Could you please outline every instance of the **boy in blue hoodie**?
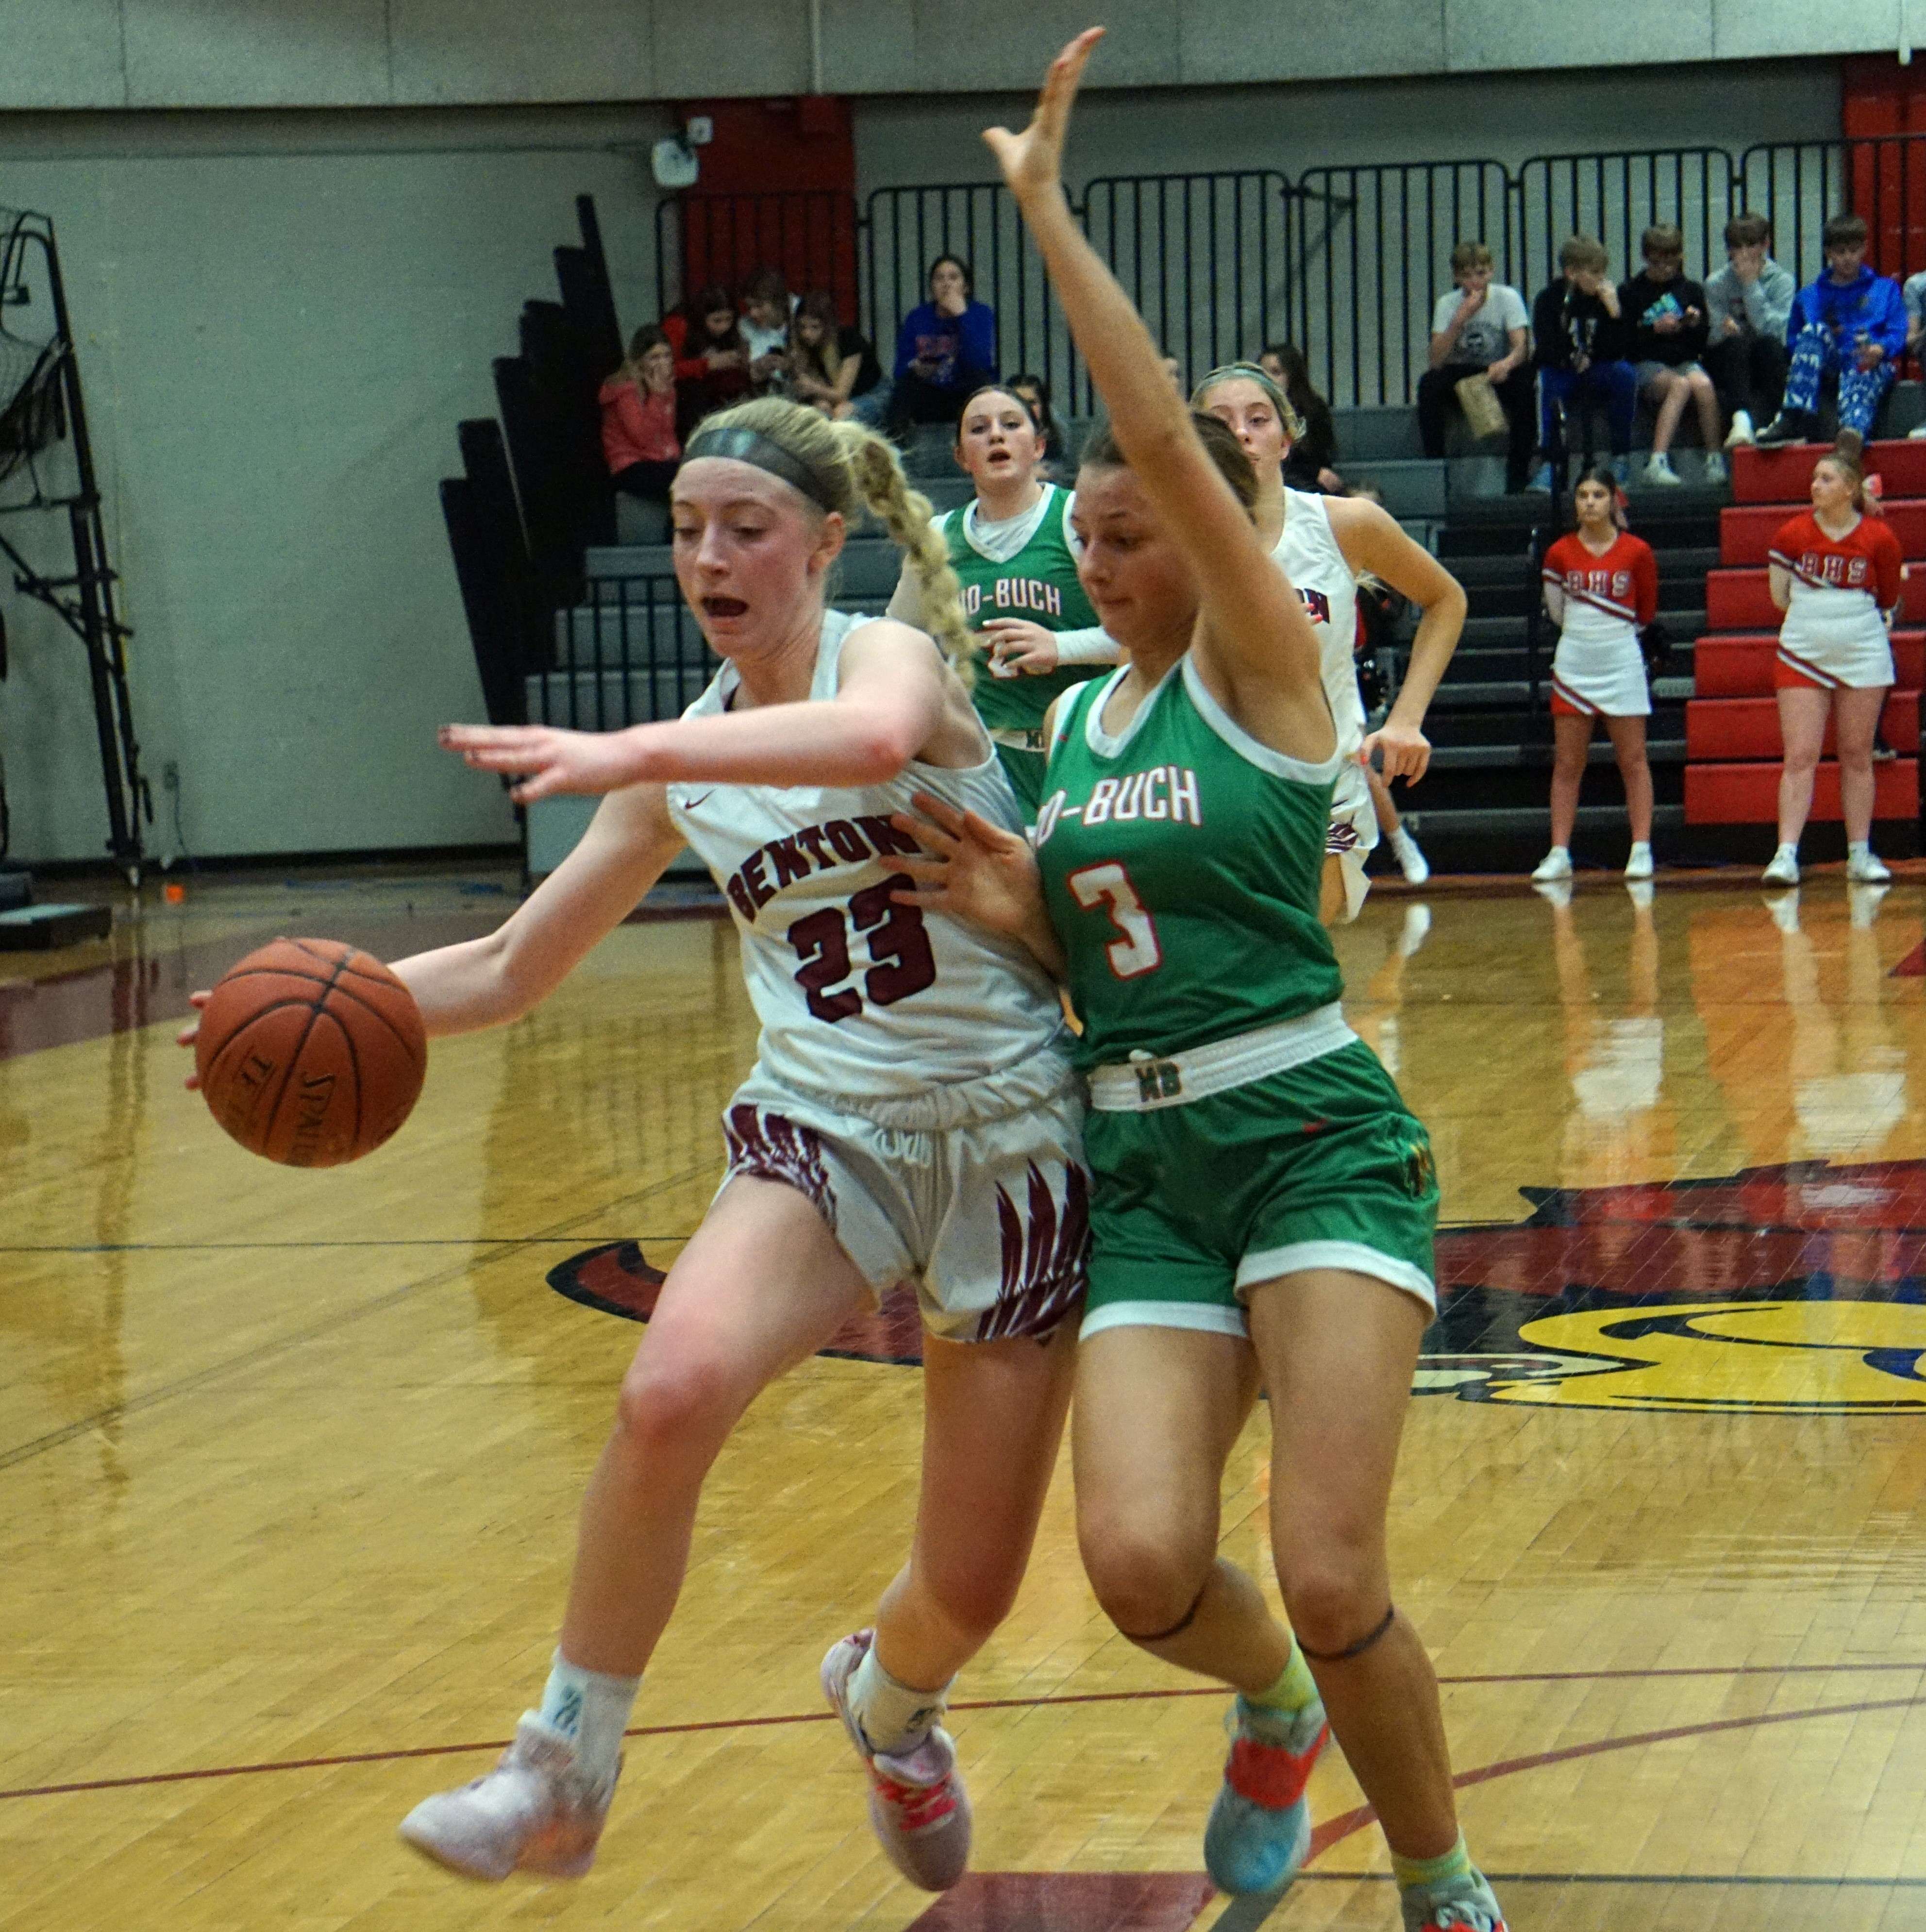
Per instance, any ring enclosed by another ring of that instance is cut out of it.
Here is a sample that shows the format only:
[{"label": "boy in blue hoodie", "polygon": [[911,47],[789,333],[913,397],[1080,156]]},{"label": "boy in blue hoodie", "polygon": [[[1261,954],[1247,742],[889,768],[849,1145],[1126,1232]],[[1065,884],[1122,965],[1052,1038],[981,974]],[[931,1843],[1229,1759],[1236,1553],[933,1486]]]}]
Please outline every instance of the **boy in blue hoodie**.
[{"label": "boy in blue hoodie", "polygon": [[1906,317],[1900,286],[1865,265],[1868,224],[1856,214],[1832,218],[1822,232],[1827,272],[1798,292],[1786,330],[1792,362],[1780,413],[1756,438],[1761,446],[1808,440],[1815,432],[1821,380],[1828,370],[1838,373],[1839,444],[1857,458],[1906,344]]}]

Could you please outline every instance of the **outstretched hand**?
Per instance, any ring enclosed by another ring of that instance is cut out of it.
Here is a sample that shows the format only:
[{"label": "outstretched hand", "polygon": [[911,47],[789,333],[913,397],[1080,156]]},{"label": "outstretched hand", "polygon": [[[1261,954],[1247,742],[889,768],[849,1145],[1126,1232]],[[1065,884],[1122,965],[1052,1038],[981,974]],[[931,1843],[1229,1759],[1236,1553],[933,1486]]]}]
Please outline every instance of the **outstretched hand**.
[{"label": "outstretched hand", "polygon": [[510,790],[515,802],[524,804],[560,793],[596,794],[619,790],[651,776],[646,756],[633,732],[587,733],[547,727],[449,725],[441,728],[438,740],[444,748],[459,753],[472,769],[524,776]]},{"label": "outstretched hand", "polygon": [[990,931],[1021,938],[1042,912],[1042,886],[1034,854],[1024,837],[994,825],[974,812],[964,812],[925,791],[913,794],[916,811],[894,814],[890,823],[917,840],[927,856],[892,859],[890,862],[916,881],[916,890],[898,890],[893,896],[902,902],[948,913]]},{"label": "outstretched hand", "polygon": [[1089,58],[1105,29],[1089,28],[1066,46],[1051,64],[1029,124],[1020,135],[998,125],[985,130],[983,138],[998,159],[1006,184],[1019,202],[1060,184],[1062,156],[1071,112]]}]

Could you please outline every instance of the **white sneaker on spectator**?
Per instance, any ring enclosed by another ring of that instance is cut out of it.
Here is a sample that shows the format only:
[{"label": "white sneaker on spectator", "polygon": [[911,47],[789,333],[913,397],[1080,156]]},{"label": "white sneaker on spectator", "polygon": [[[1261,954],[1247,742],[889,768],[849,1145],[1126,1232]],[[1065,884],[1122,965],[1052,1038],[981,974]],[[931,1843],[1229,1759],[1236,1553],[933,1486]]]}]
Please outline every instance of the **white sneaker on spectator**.
[{"label": "white sneaker on spectator", "polygon": [[1753,445],[1755,440],[1755,431],[1753,420],[1748,412],[1741,410],[1734,412],[1731,425],[1724,442],[1724,448],[1728,450]]},{"label": "white sneaker on spectator", "polygon": [[1869,850],[1849,853],[1846,875],[1850,882],[1860,884],[1882,884],[1890,883],[1892,876],[1888,868],[1875,855]]},{"label": "white sneaker on spectator", "polygon": [[1651,846],[1648,842],[1633,843],[1624,874],[1628,880],[1649,880],[1653,875],[1654,868]]},{"label": "white sneaker on spectator", "polygon": [[1430,874],[1427,860],[1408,830],[1401,825],[1388,836],[1388,842],[1399,863],[1405,880],[1414,885],[1426,882]]},{"label": "white sneaker on spectator", "polygon": [[562,1878],[580,1877],[591,1868],[614,1788],[592,1786],[579,1765],[572,1741],[530,1712],[524,1714],[512,1742],[493,1771],[466,1785],[427,1798],[412,1810],[399,1828],[404,1840],[437,1862],[471,1878],[499,1882],[517,1870]]},{"label": "white sneaker on spectator", "polygon": [[1654,452],[1644,466],[1642,474],[1643,481],[1648,484],[1669,486],[1680,484],[1683,481],[1672,466],[1668,453]]},{"label": "white sneaker on spectator", "polygon": [[1800,872],[1795,846],[1781,844],[1762,874],[1762,882],[1768,886],[1796,887],[1799,883]]},{"label": "white sneaker on spectator", "polygon": [[1926,440],[1926,422],[1922,422],[1907,433],[1908,440]]},{"label": "white sneaker on spectator", "polygon": [[1703,478],[1708,484],[1722,484],[1730,482],[1730,472],[1725,458],[1719,451],[1706,452],[1703,464]]},{"label": "white sneaker on spectator", "polygon": [[1568,848],[1555,845],[1530,875],[1533,883],[1542,884],[1568,880],[1573,876],[1573,865]]}]

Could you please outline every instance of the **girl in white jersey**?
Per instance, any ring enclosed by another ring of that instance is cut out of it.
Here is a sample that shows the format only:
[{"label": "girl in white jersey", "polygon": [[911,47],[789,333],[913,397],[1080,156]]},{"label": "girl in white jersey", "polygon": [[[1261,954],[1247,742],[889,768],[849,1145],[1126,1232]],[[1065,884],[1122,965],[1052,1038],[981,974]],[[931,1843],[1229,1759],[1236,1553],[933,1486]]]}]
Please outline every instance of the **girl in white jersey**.
[{"label": "girl in white jersey", "polygon": [[692,440],[674,487],[674,556],[680,586],[724,668],[683,718],[606,734],[452,727],[443,740],[482,770],[534,773],[516,794],[610,791],[580,846],[494,936],[400,963],[434,1035],[503,1023],[528,1010],[628,913],[686,842],[708,863],[733,907],[761,1036],[757,1066],[726,1112],[728,1172],[702,1224],[674,1264],[621,1391],[615,1426],[587,1492],[566,1616],[548,1689],[494,1772],[420,1804],[401,1827],[410,1844],[470,1876],[579,1876],[593,1860],[640,1674],[675,1606],[706,1472],[753,1397],[903,1277],[916,1281],[926,1328],[922,1495],[913,1550],[868,1630],[836,1645],[823,1665],[824,1688],[870,1770],[872,1819],[892,1861],[916,1884],[940,1890],[962,1875],[970,1816],[941,1717],[950,1682],[1006,1613],[1024,1570],[1061,1434],[1088,1239],[1080,1122],[1053,985],[1022,947],[892,902],[908,839],[888,822],[922,788],[1013,830],[1022,820],[964,682],[921,632],[824,612],[824,583],[860,498],[882,517],[923,572],[924,608],[959,652],[965,646],[954,585],[922,498],[908,495],[893,452],[871,431],[766,399],[712,418]]},{"label": "girl in white jersey", "polygon": [[[1415,775],[1421,776],[1428,752],[1421,731],[1427,706],[1455,650],[1467,609],[1464,590],[1430,554],[1414,542],[1381,506],[1364,498],[1336,498],[1286,488],[1282,469],[1304,426],[1280,388],[1261,367],[1238,363],[1211,372],[1195,390],[1192,406],[1222,419],[1237,435],[1258,478],[1258,528],[1277,563],[1298,590],[1318,638],[1323,681],[1347,764],[1334,794],[1322,913],[1327,924],[1357,917],[1369,889],[1364,861],[1378,840],[1378,818],[1364,770],[1375,752],[1425,748]],[[1354,661],[1357,578],[1369,572],[1406,596],[1422,612],[1399,695],[1382,728],[1367,736]]]}]

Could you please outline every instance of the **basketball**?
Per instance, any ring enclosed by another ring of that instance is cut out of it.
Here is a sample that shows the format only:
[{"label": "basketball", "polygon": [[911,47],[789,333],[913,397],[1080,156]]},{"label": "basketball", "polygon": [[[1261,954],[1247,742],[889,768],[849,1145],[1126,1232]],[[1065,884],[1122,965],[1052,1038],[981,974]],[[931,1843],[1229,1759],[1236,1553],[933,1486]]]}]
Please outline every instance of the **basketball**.
[{"label": "basketball", "polygon": [[208,1108],[223,1130],[248,1150],[291,1167],[328,1167],[360,1159],[386,1142],[408,1117],[421,1091],[426,1067],[427,1038],[420,1013],[406,986],[377,959],[345,944],[322,940],[279,938],[241,960],[214,986],[195,1042],[196,1070]]}]

